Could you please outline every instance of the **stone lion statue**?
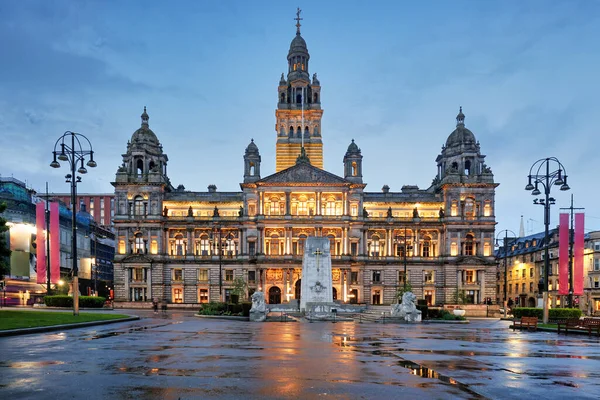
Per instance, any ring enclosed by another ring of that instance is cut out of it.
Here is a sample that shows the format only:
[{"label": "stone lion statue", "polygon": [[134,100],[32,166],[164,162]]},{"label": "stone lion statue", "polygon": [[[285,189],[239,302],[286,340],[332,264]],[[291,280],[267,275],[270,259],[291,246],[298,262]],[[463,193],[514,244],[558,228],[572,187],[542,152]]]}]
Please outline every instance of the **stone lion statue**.
[{"label": "stone lion statue", "polygon": [[264,292],[261,291],[257,291],[252,294],[251,298],[252,302],[252,306],[250,312],[266,312],[267,310]]},{"label": "stone lion statue", "polygon": [[393,304],[391,310],[391,317],[403,317],[405,321],[412,322],[421,322],[421,311],[417,310],[416,305],[416,296],[411,292],[405,292],[402,297],[402,303],[398,304]]}]

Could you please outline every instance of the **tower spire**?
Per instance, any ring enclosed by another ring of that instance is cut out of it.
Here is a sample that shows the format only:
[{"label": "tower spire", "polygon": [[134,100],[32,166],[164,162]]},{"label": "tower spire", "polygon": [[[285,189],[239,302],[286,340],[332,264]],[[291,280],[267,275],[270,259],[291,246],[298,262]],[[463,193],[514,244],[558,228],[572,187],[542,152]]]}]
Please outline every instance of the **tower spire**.
[{"label": "tower spire", "polygon": [[519,237],[521,238],[525,236],[525,232],[524,225],[523,216],[522,214],[520,220],[520,224]]},{"label": "tower spire", "polygon": [[300,28],[301,26],[300,21],[304,19],[300,17],[300,14],[302,10],[298,7],[297,10],[296,17],[294,20],[298,21],[296,23],[297,30],[296,34],[299,35],[300,35]]}]

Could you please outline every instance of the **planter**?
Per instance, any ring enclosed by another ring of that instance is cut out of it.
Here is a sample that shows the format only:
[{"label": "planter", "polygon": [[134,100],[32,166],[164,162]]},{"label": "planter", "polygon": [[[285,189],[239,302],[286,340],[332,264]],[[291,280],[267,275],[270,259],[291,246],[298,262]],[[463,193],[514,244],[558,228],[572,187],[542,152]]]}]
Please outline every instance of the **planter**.
[{"label": "planter", "polygon": [[463,317],[465,315],[466,311],[462,309],[454,309],[453,312],[454,315],[457,316]]}]

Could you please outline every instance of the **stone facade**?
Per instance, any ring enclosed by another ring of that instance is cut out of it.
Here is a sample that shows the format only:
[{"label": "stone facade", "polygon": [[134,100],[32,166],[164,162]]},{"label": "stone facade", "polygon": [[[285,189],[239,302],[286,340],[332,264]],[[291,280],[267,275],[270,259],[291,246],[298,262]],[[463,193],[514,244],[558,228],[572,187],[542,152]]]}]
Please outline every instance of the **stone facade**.
[{"label": "stone facade", "polygon": [[[114,224],[117,236],[117,253],[115,263],[115,298],[117,302],[150,301],[153,297],[187,305],[229,299],[236,277],[247,282],[247,296],[257,290],[263,290],[268,304],[292,302],[300,296],[302,258],[305,240],[311,236],[329,238],[332,263],[333,297],[342,303],[391,304],[404,284],[405,270],[414,295],[433,304],[443,304],[455,301],[457,292],[462,289],[475,304],[496,298],[496,281],[493,247],[495,221],[494,210],[495,182],[472,132],[465,127],[463,109],[458,113],[456,126],[436,160],[438,168],[432,183],[427,189],[403,185],[400,192],[391,192],[386,184],[381,192],[366,192],[362,174],[363,155],[353,139],[343,159],[343,174],[339,176],[322,169],[320,83],[315,75],[310,82],[308,72],[308,52],[299,28],[288,53],[288,77],[280,80],[276,116],[277,167],[274,174],[263,177],[260,169],[261,157],[257,146],[252,140],[244,153],[243,181],[240,192],[219,192],[213,184],[203,193],[173,187],[167,175],[167,158],[155,134],[150,130],[146,110],[142,115],[142,126],[132,136],[115,179],[115,211]],[[299,122],[304,124],[304,138],[297,136]]]}]

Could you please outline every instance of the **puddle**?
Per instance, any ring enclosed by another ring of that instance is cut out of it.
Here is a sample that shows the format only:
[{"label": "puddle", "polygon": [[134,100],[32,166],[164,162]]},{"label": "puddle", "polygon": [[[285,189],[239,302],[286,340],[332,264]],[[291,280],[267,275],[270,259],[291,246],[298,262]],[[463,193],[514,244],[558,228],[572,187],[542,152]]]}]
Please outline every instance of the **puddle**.
[{"label": "puddle", "polygon": [[145,330],[163,327],[176,324],[180,324],[182,322],[170,322],[170,323],[148,326],[144,326],[135,328],[131,328],[124,331],[114,331],[96,335],[82,339],[86,341],[110,337],[114,337],[126,334],[143,331]]}]

